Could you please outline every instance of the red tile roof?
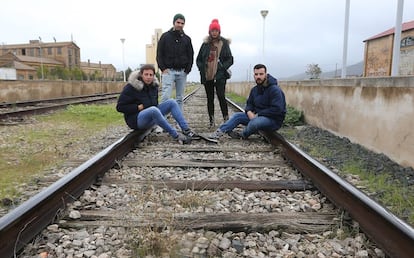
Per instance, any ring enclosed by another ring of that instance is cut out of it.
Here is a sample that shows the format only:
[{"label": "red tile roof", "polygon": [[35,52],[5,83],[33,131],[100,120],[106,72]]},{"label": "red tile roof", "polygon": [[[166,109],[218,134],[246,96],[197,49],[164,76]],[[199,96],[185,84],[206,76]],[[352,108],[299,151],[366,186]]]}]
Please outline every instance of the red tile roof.
[{"label": "red tile roof", "polygon": [[[364,42],[370,40],[386,36],[394,34],[395,28],[395,27],[392,28],[387,30],[381,33],[371,37],[365,40],[364,41]],[[413,21],[405,22],[407,23],[402,23],[402,32],[407,30],[414,29],[414,19]]]}]

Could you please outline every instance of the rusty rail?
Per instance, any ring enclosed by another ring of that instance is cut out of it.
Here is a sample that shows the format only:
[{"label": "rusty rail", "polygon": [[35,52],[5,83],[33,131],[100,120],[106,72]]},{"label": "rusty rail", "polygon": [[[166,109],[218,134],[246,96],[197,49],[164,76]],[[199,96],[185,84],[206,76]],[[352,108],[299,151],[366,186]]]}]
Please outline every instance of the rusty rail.
[{"label": "rusty rail", "polygon": [[[27,243],[45,227],[59,217],[59,212],[65,208],[66,204],[75,200],[86,189],[115,164],[117,160],[121,158],[132,149],[137,142],[141,141],[150,130],[144,132],[133,132],[113,144],[40,193],[36,195],[0,219],[0,257],[11,257],[19,251]],[[414,252],[414,229],[404,222],[349,183],[344,180],[314,159],[276,133],[260,132],[272,145],[283,145],[284,155],[300,172],[313,181],[316,187],[332,201],[337,207],[345,209],[358,222],[365,233],[381,248],[391,257],[411,257]]]},{"label": "rusty rail", "polygon": [[120,159],[128,153],[134,147],[137,142],[141,141],[150,130],[145,131],[134,131],[120,139],[68,174],[44,190],[28,200],[4,216],[0,218],[0,257],[12,257],[48,225],[59,218],[59,214],[61,210],[65,209],[66,204],[74,201],[88,188],[107,171]]},{"label": "rusty rail", "polygon": [[311,157],[294,145],[288,142],[281,136],[276,133],[267,133],[263,132],[264,136],[273,144],[282,144],[284,150],[284,154],[303,175],[312,180],[316,187],[318,189],[338,207],[345,210],[358,222],[364,233],[368,235],[371,239],[391,257],[413,257],[414,251],[414,229],[385,208],[373,200],[365,194]]},{"label": "rusty rail", "polygon": [[[61,104],[51,104],[47,106],[41,107],[35,107],[21,110],[13,111],[2,113],[0,113],[0,120],[9,118],[14,117],[19,117],[27,115],[33,115],[40,114],[55,110],[62,109],[70,105],[83,104],[89,104],[104,101],[111,100],[116,98],[118,97],[114,95],[110,96],[106,96],[104,95],[96,99],[86,100],[75,100],[71,101]],[[56,101],[60,100],[63,101],[69,99],[73,99],[71,98],[63,98],[61,99],[47,100],[46,103],[50,102],[51,101]],[[34,102],[26,102],[25,105],[28,103],[41,103],[41,101],[35,101],[37,102],[32,101]]]}]

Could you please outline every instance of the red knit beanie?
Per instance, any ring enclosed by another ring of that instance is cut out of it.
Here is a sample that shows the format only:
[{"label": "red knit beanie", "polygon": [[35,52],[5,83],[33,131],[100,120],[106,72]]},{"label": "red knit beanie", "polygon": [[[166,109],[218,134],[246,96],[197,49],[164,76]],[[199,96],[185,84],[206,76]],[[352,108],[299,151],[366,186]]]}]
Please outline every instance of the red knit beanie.
[{"label": "red knit beanie", "polygon": [[209,32],[213,30],[218,30],[220,33],[221,31],[220,25],[218,19],[213,19],[209,27]]}]

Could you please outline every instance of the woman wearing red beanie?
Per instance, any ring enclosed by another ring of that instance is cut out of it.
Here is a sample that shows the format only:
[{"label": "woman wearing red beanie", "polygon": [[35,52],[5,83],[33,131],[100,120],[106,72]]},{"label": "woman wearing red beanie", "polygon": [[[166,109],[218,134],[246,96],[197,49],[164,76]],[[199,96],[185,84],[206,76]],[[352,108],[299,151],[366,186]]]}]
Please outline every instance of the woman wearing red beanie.
[{"label": "woman wearing red beanie", "polygon": [[200,48],[196,61],[197,66],[200,72],[201,82],[204,85],[207,97],[207,107],[210,121],[209,122],[210,128],[215,126],[214,113],[214,91],[216,91],[224,121],[228,120],[228,109],[225,97],[225,88],[227,79],[229,79],[231,75],[228,70],[233,64],[233,57],[229,46],[230,42],[228,39],[221,37],[221,28],[218,19],[213,19],[209,27],[209,36],[205,38]]}]

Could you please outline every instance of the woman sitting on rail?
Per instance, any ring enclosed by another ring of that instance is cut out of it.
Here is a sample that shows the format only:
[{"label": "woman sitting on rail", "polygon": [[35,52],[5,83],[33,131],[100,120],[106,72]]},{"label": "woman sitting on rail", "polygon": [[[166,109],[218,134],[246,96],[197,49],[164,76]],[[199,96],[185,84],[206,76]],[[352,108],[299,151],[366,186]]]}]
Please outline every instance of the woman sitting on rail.
[{"label": "woman sitting on rail", "polygon": [[[159,83],[155,76],[155,69],[153,65],[146,64],[141,67],[139,71],[135,71],[131,73],[128,79],[128,83],[124,87],[118,99],[117,105],[116,107],[117,111],[123,113],[126,123],[131,129],[140,130],[148,129],[156,125],[160,126],[162,128],[181,144],[187,144],[191,142],[192,137],[196,137],[196,135],[189,127],[184,117],[178,104],[174,99],[170,99],[162,103],[158,104],[158,91]],[[164,116],[170,113],[182,130],[182,134],[177,132],[177,131],[174,127],[170,125]]]}]

